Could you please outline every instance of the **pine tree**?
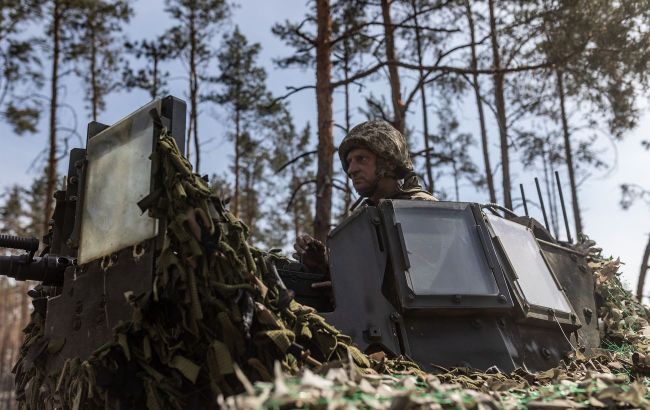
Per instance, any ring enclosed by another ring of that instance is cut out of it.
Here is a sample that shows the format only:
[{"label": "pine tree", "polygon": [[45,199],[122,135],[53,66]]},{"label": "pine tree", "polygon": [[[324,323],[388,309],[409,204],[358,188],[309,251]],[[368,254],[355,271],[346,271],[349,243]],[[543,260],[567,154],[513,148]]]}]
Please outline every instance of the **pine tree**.
[{"label": "pine tree", "polygon": [[0,1],[0,117],[12,126],[15,134],[32,133],[36,131],[36,126],[40,117],[40,101],[35,98],[35,91],[42,86],[43,76],[41,70],[41,62],[38,56],[36,47],[37,41],[32,38],[25,38],[23,33],[27,25],[33,22],[39,14],[41,7],[40,2],[31,0]]},{"label": "pine tree", "polygon": [[[577,232],[584,232],[578,196],[579,147],[575,149],[576,141],[571,129],[570,100],[576,101],[594,124],[604,122],[612,136],[618,139],[635,126],[639,113],[636,103],[641,89],[647,90],[650,85],[650,76],[647,68],[650,64],[650,31],[646,23],[650,18],[650,11],[646,1],[630,0],[615,2],[596,0],[583,6],[569,2],[544,19],[544,34],[547,40],[543,46],[544,53],[552,58],[558,55],[574,53],[577,49],[581,53],[547,74],[555,83],[555,105],[559,107],[558,115],[561,125],[565,160],[569,177],[575,228]],[[587,159],[594,157],[591,152]]]},{"label": "pine tree", "polygon": [[[313,191],[315,187],[314,158],[310,154],[311,128],[308,123],[300,133],[296,131],[293,119],[287,107],[282,107],[280,113],[265,123],[269,131],[273,147],[270,154],[270,164],[272,169],[282,177],[273,181],[271,188],[276,193],[283,193],[273,205],[274,209],[272,213],[277,215],[274,220],[292,231],[293,240],[302,233],[308,233],[313,226]],[[282,212],[277,212],[282,209],[289,213],[288,217]],[[291,242],[284,240],[285,244]],[[286,217],[279,218],[282,215]]]},{"label": "pine tree", "polygon": [[44,38],[51,69],[50,76],[49,114],[49,136],[47,162],[46,168],[47,172],[47,178],[43,211],[41,223],[41,232],[47,231],[53,210],[53,198],[56,182],[56,173],[59,155],[58,146],[58,135],[59,127],[58,120],[59,98],[59,90],[62,78],[65,73],[62,69],[64,64],[63,58],[69,51],[74,43],[74,25],[73,18],[75,10],[79,4],[78,0],[50,0],[44,4],[47,21]]},{"label": "pine tree", "polygon": [[229,7],[226,0],[166,0],[166,11],[176,21],[176,25],[171,28],[165,36],[170,39],[176,56],[181,57],[187,68],[189,80],[189,120],[187,144],[185,153],[188,158],[193,141],[195,153],[195,172],[200,172],[200,145],[198,125],[201,97],[201,79],[206,75],[213,55],[210,45],[220,25],[229,14]]},{"label": "pine tree", "polygon": [[85,83],[86,103],[92,117],[93,121],[97,121],[98,114],[105,108],[105,97],[119,86],[118,65],[122,50],[119,39],[124,24],[128,22],[133,12],[129,4],[129,0],[77,0],[78,4],[73,9],[71,20],[74,33],[74,42],[67,52],[65,58],[84,63],[75,65],[74,69],[76,74]]},{"label": "pine tree", "polygon": [[161,36],[153,40],[142,40],[135,42],[127,41],[124,46],[126,51],[130,54],[137,60],[143,60],[143,65],[137,69],[133,68],[128,60],[125,61],[122,73],[122,81],[126,89],[140,89],[148,92],[151,99],[163,96],[168,93],[167,88],[170,76],[170,71],[161,68],[161,64],[171,59],[173,50],[168,40],[165,36]]},{"label": "pine tree", "polygon": [[212,80],[217,84],[221,86],[220,90],[207,95],[206,98],[226,107],[232,116],[232,131],[228,136],[234,143],[234,162],[232,167],[234,176],[234,188],[231,211],[238,217],[242,206],[240,198],[243,190],[242,181],[242,172],[246,172],[250,176],[255,171],[243,169],[242,162],[245,161],[244,144],[254,144],[257,140],[250,136],[251,129],[255,127],[255,123],[263,113],[264,103],[268,103],[266,85],[266,71],[256,63],[261,48],[259,44],[250,44],[237,26],[231,35],[226,37],[217,57],[219,62],[220,75]]},{"label": "pine tree", "polygon": [[[471,84],[474,91],[481,134],[481,144],[484,166],[484,171],[489,194],[489,199],[491,203],[497,203],[496,193],[490,157],[486,121],[484,111],[483,97],[481,91],[478,73],[474,72],[472,76]],[[478,70],[478,63],[476,29],[474,14],[469,0],[464,0],[465,10],[465,15],[467,19],[468,28],[470,36],[471,59],[471,63],[470,67],[474,70]]]},{"label": "pine tree", "polygon": [[[511,185],[510,172],[509,146],[508,129],[504,91],[504,74],[498,71],[493,74],[494,88],[494,96],[496,111],[497,122],[499,130],[500,140],[502,180],[503,200],[504,206],[509,209],[512,209]],[[492,59],[493,70],[499,70],[502,68],[501,61],[501,53],[494,0],[488,0],[489,11],[490,33],[493,61]]]},{"label": "pine tree", "polygon": [[460,201],[460,186],[461,180],[465,179],[475,186],[479,186],[483,184],[483,180],[469,153],[469,148],[475,145],[475,140],[471,134],[459,131],[460,125],[449,107],[449,103],[437,111],[438,121],[438,131],[434,141],[439,148],[438,152],[441,157],[448,158],[440,164],[445,165],[449,168],[449,174],[452,178],[453,183],[454,201]]}]

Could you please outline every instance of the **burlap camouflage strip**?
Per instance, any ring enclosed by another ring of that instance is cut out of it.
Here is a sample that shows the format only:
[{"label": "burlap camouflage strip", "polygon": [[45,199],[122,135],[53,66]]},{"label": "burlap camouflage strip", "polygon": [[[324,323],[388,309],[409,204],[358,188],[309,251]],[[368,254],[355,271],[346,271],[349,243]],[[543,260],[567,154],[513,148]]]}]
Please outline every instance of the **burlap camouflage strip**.
[{"label": "burlap camouflage strip", "polygon": [[42,364],[46,354],[57,352],[57,343],[43,346],[43,317],[34,311],[16,369],[17,393],[22,408],[36,409],[121,408],[211,408],[219,405],[246,408],[310,407],[315,408],[492,408],[647,407],[649,379],[644,375],[650,370],[647,311],[620,284],[617,261],[603,259],[596,252],[591,259],[602,304],[599,314],[604,345],[601,355],[592,359],[577,354],[573,361],[546,372],[531,374],[520,370],[512,374],[487,374],[466,369],[441,370],[437,375],[426,375],[408,360],[371,359],[350,345],[349,339],[327,323],[310,308],[294,302],[279,281],[272,262],[282,257],[257,250],[247,244],[247,228],[212,197],[206,183],[191,171],[190,165],[179,153],[172,138],[163,137],[153,161],[165,189],[150,212],[168,221],[167,242],[158,259],[153,291],[144,295],[125,294],[134,311],[132,320],[115,327],[115,339],[96,351],[87,361],[69,360],[58,374],[46,375]]},{"label": "burlap camouflage strip", "polygon": [[[321,363],[351,359],[361,371],[368,371],[374,363],[350,343],[350,339],[328,324],[310,308],[293,301],[287,290],[282,287],[275,266],[281,256],[260,251],[247,243],[248,229],[239,219],[235,218],[211,192],[205,181],[192,172],[189,162],[181,156],[173,139],[164,135],[152,159],[157,177],[162,179],[164,190],[149,209],[150,214],[168,221],[164,247],[157,259],[153,291],[144,295],[125,294],[133,309],[133,319],[116,327],[114,340],[99,349],[86,361],[68,360],[59,374],[47,376],[42,366],[47,349],[34,360],[26,358],[43,337],[43,318],[35,314],[26,332],[22,355],[16,367],[17,395],[23,409],[63,408],[67,409],[116,407],[162,409],[210,408],[216,405],[218,397],[231,395],[244,390],[238,371],[252,381],[270,381],[275,361],[280,363],[282,371],[295,374],[303,367],[318,368]],[[27,366],[33,360],[37,365]]]},{"label": "burlap camouflage strip", "polygon": [[[598,313],[603,346],[588,358],[579,350],[568,360],[556,368],[532,374],[520,368],[509,375],[494,369],[487,373],[463,368],[441,369],[436,374],[396,376],[396,365],[391,365],[392,376],[362,374],[334,369],[324,369],[316,374],[305,370],[300,376],[280,376],[272,383],[256,383],[252,392],[222,399],[223,408],[242,409],[307,407],[317,409],[341,409],[356,408],[389,409],[394,408],[503,409],[632,408],[650,408],[650,353],[650,329],[647,310],[621,284],[618,260],[606,259],[587,237],[579,245],[581,252],[591,252],[589,265],[595,274],[597,296],[602,302]],[[403,373],[410,373],[408,367]]]}]

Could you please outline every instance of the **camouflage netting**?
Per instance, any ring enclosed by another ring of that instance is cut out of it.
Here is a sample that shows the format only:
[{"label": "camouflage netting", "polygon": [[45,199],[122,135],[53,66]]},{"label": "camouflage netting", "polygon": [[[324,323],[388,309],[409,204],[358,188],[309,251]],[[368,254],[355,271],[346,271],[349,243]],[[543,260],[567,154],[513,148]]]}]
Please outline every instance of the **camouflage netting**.
[{"label": "camouflage netting", "polygon": [[601,305],[599,313],[600,329],[603,346],[588,357],[578,350],[569,361],[545,372],[531,373],[521,369],[507,375],[496,370],[486,373],[464,368],[441,369],[433,374],[413,374],[413,370],[408,368],[401,374],[393,368],[390,375],[355,371],[355,365],[345,365],[341,368],[321,370],[316,374],[306,369],[297,377],[278,376],[273,383],[257,383],[245,393],[222,400],[223,408],[238,409],[271,408],[291,408],[298,407],[332,409],[357,408],[387,409],[396,408],[495,409],[516,409],[529,408],[552,409],[581,408],[650,408],[650,327],[648,323],[648,311],[620,284],[619,260],[603,259],[598,249],[590,248],[595,243],[586,239],[579,245],[582,251],[590,251],[590,266],[596,277],[596,293]]},{"label": "camouflage netting", "polygon": [[[167,221],[167,242],[158,258],[152,293],[124,295],[135,310],[131,321],[116,326],[114,340],[101,347],[86,361],[68,360],[59,374],[45,374],[44,356],[61,348],[53,343],[43,346],[43,317],[34,312],[16,370],[17,395],[22,408],[36,409],[123,408],[297,408],[486,408],[649,407],[648,392],[650,366],[648,313],[620,283],[617,261],[604,259],[592,249],[590,266],[594,269],[602,308],[599,312],[604,346],[590,359],[577,351],[574,359],[553,370],[534,374],[519,370],[511,374],[478,372],[467,369],[442,369],[434,375],[422,372],[410,361],[365,355],[350,344],[350,339],[328,324],[310,308],[297,304],[279,282],[274,263],[282,256],[263,252],[247,245],[247,228],[210,194],[207,184],[193,172],[171,138],[165,137],[159,142],[159,149],[152,161],[163,188],[148,212]],[[582,242],[583,251],[594,243]]]},{"label": "camouflage netting", "polygon": [[274,264],[281,256],[262,252],[247,244],[247,227],[224,208],[220,200],[212,196],[207,183],[191,171],[191,166],[180,154],[173,138],[163,137],[152,161],[162,189],[149,208],[150,214],[167,220],[167,238],[157,262],[152,292],[143,295],[125,294],[134,311],[132,321],[120,323],[114,330],[115,340],[101,347],[86,361],[68,360],[59,374],[45,375],[43,358],[61,347],[51,344],[34,359],[28,353],[43,344],[43,318],[36,312],[26,331],[26,338],[16,370],[17,396],[24,409],[116,407],[119,400],[123,407],[158,409],[167,408],[215,408],[219,396],[227,396],[243,391],[248,380],[269,381],[273,379],[274,363],[278,362],[282,371],[295,374],[304,367],[319,367],[322,361],[351,360],[360,368],[371,370],[370,360],[350,343],[350,339],[328,324],[310,308],[293,301],[287,290],[282,287]]}]

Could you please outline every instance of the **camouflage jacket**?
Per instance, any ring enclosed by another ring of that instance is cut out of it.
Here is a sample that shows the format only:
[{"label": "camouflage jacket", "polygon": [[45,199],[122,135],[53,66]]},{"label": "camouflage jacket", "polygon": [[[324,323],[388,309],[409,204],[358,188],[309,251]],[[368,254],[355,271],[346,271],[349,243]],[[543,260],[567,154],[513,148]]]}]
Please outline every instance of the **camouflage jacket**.
[{"label": "camouflage jacket", "polygon": [[[415,200],[419,200],[438,201],[433,195],[426,191],[422,189],[411,189],[409,190],[399,191],[393,195],[392,195],[383,199]],[[356,204],[352,206],[351,211],[363,205],[371,206],[375,206],[377,204],[367,198],[361,198]]]}]

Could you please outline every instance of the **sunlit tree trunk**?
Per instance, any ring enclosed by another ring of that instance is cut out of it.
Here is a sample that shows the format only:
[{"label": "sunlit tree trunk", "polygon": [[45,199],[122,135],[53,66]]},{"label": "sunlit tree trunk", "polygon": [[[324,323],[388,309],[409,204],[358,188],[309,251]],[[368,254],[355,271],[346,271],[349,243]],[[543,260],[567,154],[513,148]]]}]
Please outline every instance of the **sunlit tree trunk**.
[{"label": "sunlit tree trunk", "polygon": [[197,53],[197,46],[195,14],[195,11],[192,7],[190,14],[189,24],[190,40],[190,79],[189,83],[190,103],[190,124],[189,131],[192,135],[188,135],[188,146],[190,139],[193,139],[195,152],[195,172],[200,173],[200,143],[198,135],[198,79],[196,55]]},{"label": "sunlit tree trunk", "polygon": [[567,165],[571,192],[572,200],[572,206],[576,233],[583,233],[583,228],[578,198],[577,185],[576,181],[572,150],[565,102],[565,91],[563,81],[563,75],[560,70],[556,70],[558,93],[560,101],[561,118],[563,133],[565,153],[565,157]]},{"label": "sunlit tree trunk", "polygon": [[318,33],[316,43],[316,91],[318,126],[318,147],[317,151],[318,159],[316,182],[316,209],[314,223],[314,236],[321,241],[325,241],[330,228],[333,166],[333,125],[332,102],[331,73],[332,68],[331,59],[331,40],[332,24],[329,0],[316,0]]},{"label": "sunlit tree trunk", "polygon": [[650,260],[650,235],[648,240],[642,260],[640,272],[637,287],[637,299],[642,302],[644,284],[647,272],[649,268]]},{"label": "sunlit tree trunk", "polygon": [[486,123],[478,76],[477,70],[478,64],[476,49],[475,26],[471,6],[469,0],[465,0],[465,5],[471,41],[471,67],[474,72],[472,76],[472,88],[473,86],[478,111],[481,136],[481,142],[484,166],[490,201],[492,203],[497,203],[496,194],[489,152],[489,148]]},{"label": "sunlit tree trunk", "polygon": [[390,6],[393,0],[381,0],[381,5],[385,38],[384,36],[386,55],[388,65],[390,88],[391,86],[391,97],[393,109],[393,124],[400,132],[404,133],[405,126],[404,121],[404,105],[401,96],[401,90],[400,81],[395,51],[394,36],[394,27],[391,19],[390,10]]},{"label": "sunlit tree trunk", "polygon": [[497,36],[496,19],[494,11],[494,0],[488,0],[489,9],[490,31],[492,45],[493,63],[493,68],[496,70],[493,76],[494,81],[495,101],[500,138],[501,155],[502,182],[504,206],[512,210],[511,186],[509,162],[509,145],[507,133],[507,122],[504,93],[504,73],[497,70],[501,70],[499,45]]},{"label": "sunlit tree trunk", "polygon": [[60,54],[61,41],[60,38],[60,26],[62,17],[61,3],[57,0],[53,0],[52,27],[52,33],[51,84],[49,128],[49,144],[47,168],[47,179],[43,220],[43,232],[47,232],[53,209],[53,196],[56,183],[57,153],[57,120],[58,98],[58,90]]},{"label": "sunlit tree trunk", "polygon": [[431,160],[432,147],[429,139],[428,120],[428,110],[425,89],[423,63],[422,48],[422,44],[418,19],[418,12],[416,4],[416,0],[411,0],[411,4],[414,18],[416,47],[419,69],[419,85],[422,105],[424,148],[425,146],[425,163],[427,178],[427,189],[433,193],[435,188]]}]

